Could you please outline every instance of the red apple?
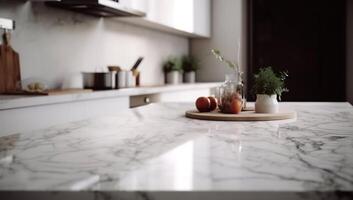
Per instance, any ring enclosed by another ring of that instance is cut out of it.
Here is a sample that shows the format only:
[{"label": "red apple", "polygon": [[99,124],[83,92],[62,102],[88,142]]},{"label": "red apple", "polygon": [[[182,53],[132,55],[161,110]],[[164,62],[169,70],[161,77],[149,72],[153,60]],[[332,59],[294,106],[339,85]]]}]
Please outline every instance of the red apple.
[{"label": "red apple", "polygon": [[234,99],[242,100],[242,96],[237,92],[238,93],[234,93],[231,98]]},{"label": "red apple", "polygon": [[218,105],[217,99],[215,97],[211,96],[208,97],[208,98],[210,101],[210,111],[212,111],[216,109]]},{"label": "red apple", "polygon": [[199,97],[196,101],[195,106],[196,104],[196,106],[200,113],[201,112],[208,112],[210,111],[211,103],[209,98],[205,97]]},{"label": "red apple", "polygon": [[239,114],[241,112],[242,108],[242,101],[237,98],[234,98],[231,103],[230,106],[230,110],[232,114]]}]

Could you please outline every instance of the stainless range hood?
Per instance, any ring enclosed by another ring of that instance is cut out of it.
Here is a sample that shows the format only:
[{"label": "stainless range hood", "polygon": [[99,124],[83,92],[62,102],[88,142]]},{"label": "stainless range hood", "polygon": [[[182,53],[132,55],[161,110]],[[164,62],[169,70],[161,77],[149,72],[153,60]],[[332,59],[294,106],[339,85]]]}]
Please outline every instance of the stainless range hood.
[{"label": "stainless range hood", "polygon": [[0,29],[10,30],[14,30],[15,28],[15,21],[11,20],[12,19],[0,18]]},{"label": "stainless range hood", "polygon": [[58,0],[56,1],[47,1],[46,3],[47,5],[62,8],[67,9],[92,15],[102,17],[144,17],[146,13],[133,9],[129,8],[120,4],[117,0],[62,0]]}]

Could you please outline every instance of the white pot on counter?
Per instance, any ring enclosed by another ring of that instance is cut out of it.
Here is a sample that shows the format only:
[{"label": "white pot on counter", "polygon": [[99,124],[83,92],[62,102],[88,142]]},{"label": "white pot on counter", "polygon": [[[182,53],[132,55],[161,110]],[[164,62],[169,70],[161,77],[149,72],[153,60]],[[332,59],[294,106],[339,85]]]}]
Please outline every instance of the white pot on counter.
[{"label": "white pot on counter", "polygon": [[122,70],[118,72],[117,71],[116,78],[116,88],[118,89],[125,88],[127,87],[126,83],[127,85],[127,80],[126,80],[128,76],[127,71]]},{"label": "white pot on counter", "polygon": [[131,71],[127,71],[126,76],[126,87],[131,88],[131,87],[135,87],[135,83],[136,83],[135,79],[133,75],[133,72]]},{"label": "white pot on counter", "polygon": [[192,71],[188,72],[184,72],[184,80],[183,78],[184,82],[185,83],[195,83],[196,78],[196,74],[195,71]]},{"label": "white pot on counter", "polygon": [[166,76],[166,80],[167,84],[179,84],[180,82],[180,72],[178,71],[171,71],[167,73]]},{"label": "white pot on counter", "polygon": [[279,109],[277,98],[277,95],[271,95],[261,94],[257,94],[257,96],[255,106],[255,112],[258,113],[277,113]]}]

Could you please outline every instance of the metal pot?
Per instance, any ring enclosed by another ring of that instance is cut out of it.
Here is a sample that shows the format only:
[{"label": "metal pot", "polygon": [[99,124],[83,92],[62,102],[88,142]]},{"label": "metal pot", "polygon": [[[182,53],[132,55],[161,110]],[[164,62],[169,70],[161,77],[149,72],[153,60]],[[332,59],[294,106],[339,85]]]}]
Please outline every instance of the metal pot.
[{"label": "metal pot", "polygon": [[110,72],[84,72],[82,73],[83,77],[83,86],[85,89],[102,90],[107,90],[112,89],[114,88],[113,81],[113,74]]}]

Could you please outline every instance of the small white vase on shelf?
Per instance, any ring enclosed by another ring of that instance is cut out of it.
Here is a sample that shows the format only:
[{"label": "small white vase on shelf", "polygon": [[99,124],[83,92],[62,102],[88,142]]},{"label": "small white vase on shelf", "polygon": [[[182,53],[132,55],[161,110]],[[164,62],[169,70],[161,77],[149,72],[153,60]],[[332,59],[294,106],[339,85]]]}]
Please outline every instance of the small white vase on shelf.
[{"label": "small white vase on shelf", "polygon": [[258,113],[277,113],[279,109],[277,98],[277,95],[271,95],[261,94],[257,94],[257,96],[255,104],[255,112]]},{"label": "small white vase on shelf", "polygon": [[167,84],[179,84],[180,82],[180,72],[178,71],[171,71],[167,73],[166,76],[166,80]]},{"label": "small white vase on shelf", "polygon": [[195,71],[191,71],[189,72],[184,72],[184,78],[183,76],[184,83],[195,83],[196,77],[195,79],[196,75]]}]

